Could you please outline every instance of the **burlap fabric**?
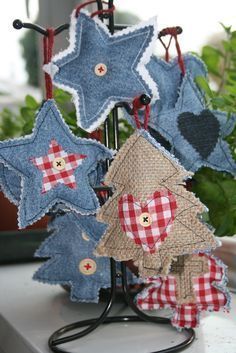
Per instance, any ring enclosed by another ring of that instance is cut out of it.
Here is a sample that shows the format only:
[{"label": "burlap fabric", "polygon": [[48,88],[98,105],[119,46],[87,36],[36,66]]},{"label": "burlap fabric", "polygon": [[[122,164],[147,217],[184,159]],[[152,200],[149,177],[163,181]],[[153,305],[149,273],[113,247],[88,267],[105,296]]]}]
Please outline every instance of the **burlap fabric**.
[{"label": "burlap fabric", "polygon": [[[145,138],[141,131],[136,131],[126,142],[117,154],[106,176],[105,181],[106,185],[113,186],[115,190],[113,195],[99,211],[97,219],[110,225],[97,247],[96,252],[97,255],[112,257],[119,261],[132,260],[138,266],[140,275],[145,277],[160,274],[168,274],[172,260],[178,256],[211,249],[216,247],[217,243],[212,233],[207,226],[202,223],[199,216],[205,209],[204,205],[190,192],[184,188],[184,180],[193,174],[191,172],[187,172],[169,153],[162,148],[152,143]],[[145,251],[139,246],[122,231],[118,214],[118,201],[121,196],[125,194],[131,194],[136,198],[143,202],[155,191],[164,188],[170,190],[175,196],[177,203],[177,209],[175,218],[168,236],[155,253],[151,254]]]},{"label": "burlap fabric", "polygon": [[174,276],[176,279],[177,294],[177,298],[178,304],[182,304],[195,303],[196,301],[193,284],[193,277],[201,277],[205,274],[209,272],[208,264],[208,260],[205,256],[191,255],[184,255],[177,258],[177,260],[173,262],[171,266],[170,275]]}]

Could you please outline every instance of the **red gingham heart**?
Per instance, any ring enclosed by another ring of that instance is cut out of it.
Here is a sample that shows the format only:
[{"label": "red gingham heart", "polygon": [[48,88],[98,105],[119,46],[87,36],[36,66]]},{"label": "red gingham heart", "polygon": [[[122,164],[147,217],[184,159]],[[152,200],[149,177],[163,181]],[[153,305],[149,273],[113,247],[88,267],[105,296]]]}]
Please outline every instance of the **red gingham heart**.
[{"label": "red gingham heart", "polygon": [[176,214],[177,206],[175,197],[168,189],[162,189],[164,190],[157,191],[147,198],[146,202],[142,204],[130,194],[125,194],[119,199],[118,206],[119,217],[122,229],[137,245],[141,245],[146,252],[154,253],[159,246],[166,238],[170,230]]}]

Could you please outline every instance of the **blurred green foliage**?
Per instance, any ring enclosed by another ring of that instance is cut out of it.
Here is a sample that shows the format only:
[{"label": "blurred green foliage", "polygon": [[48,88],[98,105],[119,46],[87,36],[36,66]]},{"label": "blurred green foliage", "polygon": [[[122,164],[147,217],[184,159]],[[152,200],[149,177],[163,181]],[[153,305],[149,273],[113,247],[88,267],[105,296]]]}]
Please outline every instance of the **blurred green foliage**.
[{"label": "blurred green foliage", "polygon": [[25,61],[25,65],[26,71],[28,75],[28,83],[33,86],[38,87],[39,85],[39,55],[37,41],[37,33],[34,31],[26,31],[24,35],[20,40],[20,44],[22,48],[22,54]]},{"label": "blurred green foliage", "polygon": [[[222,26],[225,33],[225,39],[220,42],[218,48],[208,45],[203,47],[201,57],[206,64],[209,72],[209,81],[203,77],[197,77],[196,81],[199,87],[204,91],[206,99],[206,103],[209,108],[216,109],[228,112],[228,118],[230,119],[232,114],[236,114],[236,31],[232,31],[231,27]],[[193,185],[193,190],[201,200],[209,209],[207,216],[208,221],[215,229],[215,234],[219,236],[231,236],[236,234],[236,179],[226,173],[217,172],[207,168],[203,168],[195,174],[194,178],[197,182]],[[236,159],[236,128],[227,138],[233,155]],[[211,89],[212,85],[216,89]]]}]

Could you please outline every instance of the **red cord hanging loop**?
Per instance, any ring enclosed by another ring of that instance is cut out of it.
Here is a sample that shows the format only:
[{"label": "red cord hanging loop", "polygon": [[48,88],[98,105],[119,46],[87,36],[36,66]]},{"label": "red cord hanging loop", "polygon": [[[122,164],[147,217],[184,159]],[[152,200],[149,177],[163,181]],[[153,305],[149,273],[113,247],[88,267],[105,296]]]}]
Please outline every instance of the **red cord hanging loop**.
[{"label": "red cord hanging loop", "polygon": [[[47,28],[47,36],[44,36],[43,40],[44,58],[44,64],[48,64],[51,60],[52,56],[52,52],[54,43],[54,30],[53,28],[49,28],[48,30]],[[46,98],[47,100],[53,98],[53,87],[51,78],[49,74],[47,73],[45,73],[45,80]]]},{"label": "red cord hanging loop", "polygon": [[[113,5],[111,8],[98,10],[92,13],[91,16],[92,17],[105,13],[110,13],[114,11],[115,10],[115,6]],[[90,4],[97,3],[97,1],[95,0],[89,0],[91,1],[87,1],[83,3],[76,8],[76,16],[77,18],[79,14],[82,8],[83,8]],[[102,3],[108,5],[108,2],[104,1],[102,1]]]},{"label": "red cord hanging loop", "polygon": [[141,103],[140,97],[136,97],[133,101],[133,113],[136,125],[138,129],[142,129],[140,128],[142,127],[139,119],[138,111],[143,108],[145,109],[144,122],[143,127],[146,131],[148,128],[148,123],[150,115],[150,105],[148,104],[146,105]]},{"label": "red cord hanging loop", "polygon": [[[178,62],[180,69],[183,75],[185,75],[186,69],[185,71],[185,66],[180,47],[177,36],[182,33],[182,28],[178,26],[176,27],[169,27],[165,28],[161,31],[159,33],[158,37],[160,41],[164,47],[166,51],[165,55],[165,59],[168,63],[169,59],[169,49],[172,39],[173,37],[175,41],[176,51],[177,49]],[[167,46],[165,43],[164,43],[161,37],[166,36],[166,35],[170,35],[170,39]]]}]

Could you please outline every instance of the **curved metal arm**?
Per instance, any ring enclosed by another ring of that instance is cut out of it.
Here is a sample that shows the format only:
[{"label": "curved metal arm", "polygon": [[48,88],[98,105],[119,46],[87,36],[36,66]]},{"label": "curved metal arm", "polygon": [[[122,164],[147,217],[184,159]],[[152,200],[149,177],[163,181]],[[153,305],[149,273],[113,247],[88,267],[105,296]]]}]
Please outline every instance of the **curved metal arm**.
[{"label": "curved metal arm", "polygon": [[[19,30],[23,28],[32,29],[45,36],[48,36],[47,30],[42,27],[38,25],[31,23],[25,23],[20,20],[21,19],[17,19],[13,21],[13,24],[12,24],[15,29]],[[54,32],[55,34],[56,35],[69,28],[69,24],[63,24],[56,28]]]}]

